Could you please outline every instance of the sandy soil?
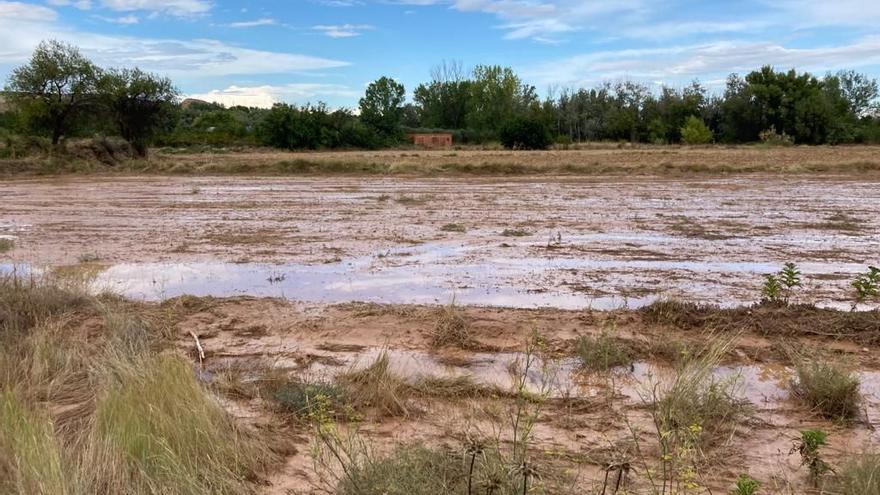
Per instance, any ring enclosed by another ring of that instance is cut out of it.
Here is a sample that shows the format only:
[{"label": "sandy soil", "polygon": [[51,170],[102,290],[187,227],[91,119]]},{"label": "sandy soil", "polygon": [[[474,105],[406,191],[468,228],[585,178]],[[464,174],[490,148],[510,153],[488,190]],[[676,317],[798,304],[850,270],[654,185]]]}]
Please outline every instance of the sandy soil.
[{"label": "sandy soil", "polygon": [[[178,322],[180,351],[192,353],[193,344],[188,332],[196,333],[207,351],[206,368],[220,374],[224,369],[250,369],[266,362],[304,380],[331,380],[335,374],[370,364],[383,350],[389,354],[394,372],[412,381],[421,376],[473,376],[478,382],[507,389],[512,385],[509,371],[532,331],[539,331],[557,360],[550,377],[535,373],[530,382],[537,390],[546,379],[553,387],[535,432],[535,452],[555,452],[559,459],[576,459],[578,489],[589,490],[601,485],[604,463],[621,456],[637,461],[630,427],[635,429],[645,456],[658,456],[645,403],[652,383],[659,383],[672,368],[667,356],[660,354],[661,343],[677,342],[691,353],[703,345],[709,334],[698,331],[687,332],[648,322],[639,311],[614,312],[467,308],[462,311],[478,338],[478,351],[432,349],[429,343],[437,315],[436,307],[358,305],[314,306],[267,299],[237,298],[224,300],[185,300],[188,309]],[[764,493],[806,493],[810,486],[798,455],[790,451],[801,430],[818,427],[831,433],[831,445],[822,452],[833,464],[880,441],[876,428],[880,422],[880,353],[845,341],[808,337],[777,337],[743,333],[716,373],[739,381],[738,394],[751,404],[752,413],[733,436],[706,452],[700,483],[716,492],[727,493],[738,474],[747,473],[762,481]],[[415,442],[460,448],[465,434],[491,434],[484,429],[493,412],[510,405],[504,398],[456,400],[413,398],[411,414],[401,417],[368,417],[359,430],[382,453],[399,444]],[[781,348],[798,349],[810,356],[837,359],[859,370],[864,398],[864,415],[851,425],[819,418],[790,394],[791,363]],[[610,328],[640,356],[634,368],[611,375],[583,373],[572,358],[577,337],[598,334]],[[307,430],[294,425],[288,433],[296,447],[281,471],[271,478],[267,492],[276,494],[320,492],[321,478],[311,469]],[[245,422],[261,424],[271,406],[257,399],[232,401],[231,409]],[[635,494],[647,489],[645,476],[634,475],[630,481]]]},{"label": "sandy soil", "polygon": [[[219,296],[246,294],[303,298],[303,286],[318,301],[339,302],[355,299],[392,303],[445,302],[456,292],[463,302],[515,306],[610,307],[670,296],[729,303],[754,301],[763,274],[777,270],[784,261],[796,262],[809,277],[802,294],[809,301],[847,306],[849,281],[868,264],[876,264],[880,237],[880,183],[863,177],[763,175],[696,179],[646,178],[544,178],[540,180],[500,178],[414,179],[384,178],[226,178],[139,177],[38,179],[5,181],[0,201],[0,235],[14,237],[17,246],[0,260],[56,266],[90,259],[112,267],[104,281],[131,296],[155,298],[186,293]],[[345,291],[325,288],[347,283]],[[422,298],[399,298],[420,291]]]}]

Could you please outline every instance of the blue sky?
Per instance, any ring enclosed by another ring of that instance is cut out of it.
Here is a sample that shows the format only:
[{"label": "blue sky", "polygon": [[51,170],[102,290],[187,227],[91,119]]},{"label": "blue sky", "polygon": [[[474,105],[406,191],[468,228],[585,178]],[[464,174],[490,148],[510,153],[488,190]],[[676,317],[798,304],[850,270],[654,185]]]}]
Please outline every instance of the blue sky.
[{"label": "blue sky", "polygon": [[779,68],[796,68],[820,74],[848,67],[880,77],[880,0],[757,0],[735,1],[635,0],[599,1],[535,0],[306,0],[250,2],[233,0],[76,0],[0,1],[0,77],[5,81],[13,67],[24,62],[40,39],[55,38],[74,43],[101,66],[136,66],[171,77],[184,94],[227,103],[267,106],[274,101],[301,103],[323,101],[333,106],[355,106],[367,83],[385,74],[405,84],[409,95],[418,83],[429,80],[432,68],[443,61],[459,61],[466,69],[479,63],[511,66],[543,95],[565,87],[594,85],[606,80],[632,79],[654,85],[665,84],[680,86],[695,78],[717,91],[729,72],[746,72],[768,62]]}]

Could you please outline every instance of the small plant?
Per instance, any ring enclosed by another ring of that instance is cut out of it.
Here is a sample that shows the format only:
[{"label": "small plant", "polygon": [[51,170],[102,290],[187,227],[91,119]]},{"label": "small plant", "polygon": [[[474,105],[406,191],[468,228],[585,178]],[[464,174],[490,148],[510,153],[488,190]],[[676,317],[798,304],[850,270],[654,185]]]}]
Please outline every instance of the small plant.
[{"label": "small plant", "polygon": [[0,238],[0,253],[4,253],[10,251],[14,248],[15,243],[12,239],[4,238]]},{"label": "small plant", "polygon": [[816,487],[818,487],[821,478],[828,472],[832,469],[821,457],[819,449],[827,444],[827,433],[822,430],[808,430],[802,431],[800,440],[796,442],[792,452],[798,452],[801,456],[802,461],[800,465],[808,467],[810,477]]},{"label": "small plant", "polygon": [[702,119],[696,116],[689,116],[686,121],[684,126],[680,129],[682,142],[683,144],[692,145],[710,144],[713,139],[713,134],[710,128],[704,123]]},{"label": "small plant", "polygon": [[852,418],[858,413],[860,401],[859,380],[850,373],[845,371],[835,364],[828,362],[815,361],[810,363],[798,365],[796,371],[797,376],[792,386],[796,396],[824,417],[839,420],[847,420]]},{"label": "small plant", "polygon": [[788,305],[797,288],[802,287],[801,273],[794,263],[786,263],[781,271],[774,274],[770,274],[766,275],[762,290],[763,301],[770,303]]},{"label": "small plant", "polygon": [[731,495],[755,495],[760,487],[761,483],[745,474],[741,474],[738,478],[735,485],[735,489],[731,493]]},{"label": "small plant", "polygon": [[307,418],[314,414],[316,409],[320,405],[329,405],[331,409],[327,413],[333,416],[341,415],[346,403],[346,394],[339,386],[329,383],[314,383],[288,382],[280,385],[271,393],[271,397],[282,411],[290,413],[303,418]]},{"label": "small plant", "polygon": [[880,268],[874,266],[870,266],[868,272],[857,276],[851,284],[854,290],[854,303],[852,309],[855,310],[858,304],[864,303],[867,299],[880,297]]},{"label": "small plant", "polygon": [[530,236],[532,232],[522,229],[509,229],[509,228],[502,231],[501,235],[505,237],[523,237]]},{"label": "small plant", "polygon": [[356,410],[371,409],[381,415],[392,416],[408,416],[407,394],[410,389],[402,379],[391,371],[389,354],[383,350],[370,365],[362,369],[351,370],[339,376],[339,382],[345,389],[352,405]]},{"label": "small plant", "polygon": [[463,233],[467,231],[466,227],[463,225],[454,223],[450,223],[442,226],[440,230],[446,232],[456,232]]},{"label": "small plant", "polygon": [[576,345],[576,354],[583,368],[593,371],[606,371],[618,367],[630,367],[634,361],[631,351],[608,331],[603,331],[598,337],[584,336],[579,338]]}]

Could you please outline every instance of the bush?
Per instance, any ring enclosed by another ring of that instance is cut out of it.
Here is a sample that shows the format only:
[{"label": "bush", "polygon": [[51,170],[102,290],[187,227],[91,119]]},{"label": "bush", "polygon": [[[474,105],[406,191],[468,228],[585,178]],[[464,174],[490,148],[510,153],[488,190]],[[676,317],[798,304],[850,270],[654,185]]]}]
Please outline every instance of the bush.
[{"label": "bush", "polygon": [[826,493],[833,494],[862,495],[875,495],[880,493],[880,454],[874,453],[865,453],[848,460],[832,479]]},{"label": "bush", "polygon": [[860,400],[859,380],[850,373],[843,370],[835,364],[826,362],[812,362],[799,365],[796,370],[797,377],[792,385],[796,396],[823,416],[830,419],[852,419],[858,412]]},{"label": "bush", "polygon": [[524,150],[536,150],[548,148],[552,142],[550,131],[544,123],[534,118],[518,117],[506,123],[502,128],[500,132],[500,140],[503,146],[509,149]]},{"label": "bush", "polygon": [[707,144],[713,142],[713,136],[712,132],[706,124],[699,117],[691,116],[686,119],[685,125],[681,128],[682,144],[694,145]]},{"label": "bush", "polygon": [[345,407],[346,401],[346,395],[340,387],[330,383],[312,383],[288,382],[280,385],[271,394],[272,398],[283,411],[302,417],[307,417],[315,412],[318,407],[326,408],[328,406],[333,409],[329,412],[334,416],[340,414]]}]

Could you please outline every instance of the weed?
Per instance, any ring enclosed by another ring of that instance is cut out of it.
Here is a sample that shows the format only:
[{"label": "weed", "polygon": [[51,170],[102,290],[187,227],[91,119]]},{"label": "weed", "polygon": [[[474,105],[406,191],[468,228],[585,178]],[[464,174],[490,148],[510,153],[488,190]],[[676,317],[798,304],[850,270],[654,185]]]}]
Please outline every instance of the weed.
[{"label": "weed", "polygon": [[807,466],[812,481],[817,488],[821,480],[827,472],[831,471],[831,467],[822,459],[819,449],[827,444],[827,433],[822,430],[806,430],[801,432],[801,438],[795,444],[792,453],[797,452],[801,455],[801,466]]},{"label": "weed", "polygon": [[509,229],[509,228],[502,231],[501,235],[505,237],[524,237],[532,235],[529,231],[522,229]]},{"label": "weed", "polygon": [[430,343],[432,347],[437,348],[453,346],[466,349],[474,346],[475,342],[470,321],[456,304],[454,298],[449,304],[438,310],[437,319],[431,335],[431,339]]},{"label": "weed", "polygon": [[77,259],[79,263],[94,263],[100,261],[100,256],[96,253],[92,252],[90,253],[84,253],[79,255]]},{"label": "weed", "polygon": [[390,369],[390,361],[387,351],[382,351],[370,365],[360,370],[350,370],[339,376],[339,381],[346,391],[353,407],[358,410],[367,409],[373,409],[382,415],[397,416],[405,416],[409,414],[409,408],[407,404],[407,394],[409,387],[401,378],[393,374]]},{"label": "weed", "polygon": [[745,474],[741,474],[738,478],[735,484],[735,489],[731,493],[731,495],[755,495],[762,484]]},{"label": "weed", "polygon": [[858,455],[844,463],[831,480],[825,491],[830,495],[875,495],[880,493],[880,454],[872,452],[867,452]]},{"label": "weed", "polygon": [[630,367],[633,362],[633,356],[629,348],[607,331],[603,331],[598,337],[583,336],[579,338],[576,344],[576,354],[583,368],[593,371],[607,371],[613,368],[622,367]]},{"label": "weed", "polygon": [[762,295],[764,301],[776,304],[788,305],[797,288],[802,286],[801,275],[800,271],[794,263],[786,263],[781,271],[775,274],[769,274],[765,276],[765,280],[762,289]]},{"label": "weed", "polygon": [[302,418],[307,418],[315,414],[318,404],[328,404],[332,408],[327,410],[327,414],[337,417],[343,414],[347,401],[345,391],[337,385],[330,383],[315,383],[285,382],[275,388],[271,393],[271,397],[282,411],[293,414]]},{"label": "weed", "polygon": [[859,389],[859,379],[832,362],[814,361],[809,363],[802,363],[796,367],[796,378],[792,384],[795,395],[821,415],[829,419],[844,420],[852,419],[858,412],[861,399]]},{"label": "weed", "polygon": [[439,230],[446,232],[454,232],[463,233],[467,231],[467,228],[463,225],[454,223],[450,223],[442,226]]},{"label": "weed", "polygon": [[0,254],[10,251],[14,248],[15,244],[14,239],[4,238],[0,238]]},{"label": "weed", "polygon": [[857,276],[851,284],[854,290],[854,303],[852,309],[855,310],[857,306],[870,298],[875,298],[880,297],[880,268],[874,266],[870,266],[868,272]]}]

